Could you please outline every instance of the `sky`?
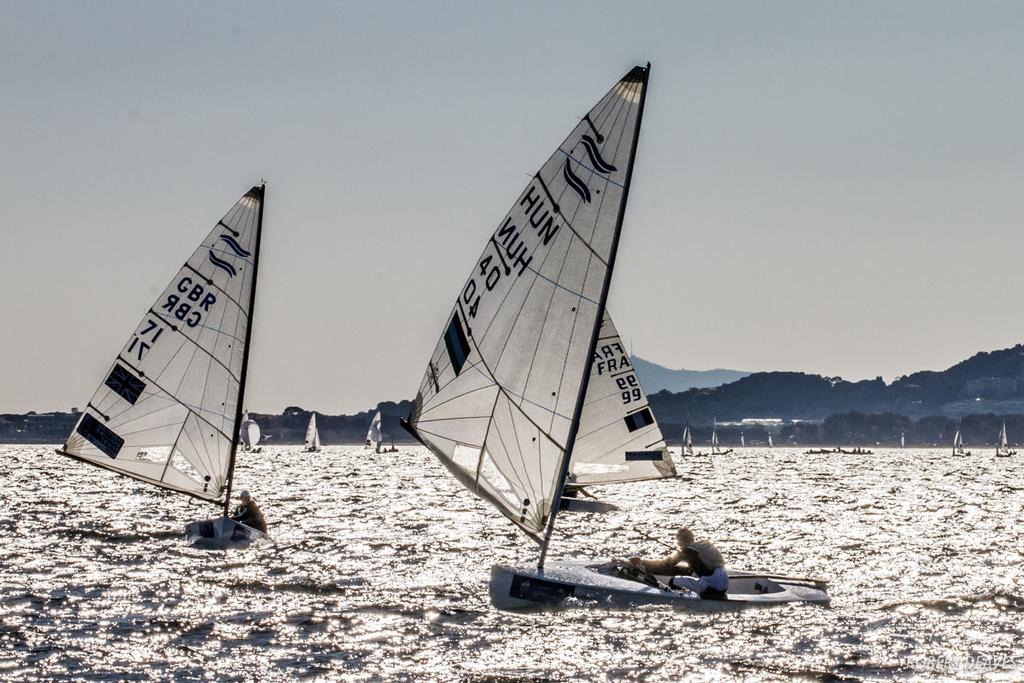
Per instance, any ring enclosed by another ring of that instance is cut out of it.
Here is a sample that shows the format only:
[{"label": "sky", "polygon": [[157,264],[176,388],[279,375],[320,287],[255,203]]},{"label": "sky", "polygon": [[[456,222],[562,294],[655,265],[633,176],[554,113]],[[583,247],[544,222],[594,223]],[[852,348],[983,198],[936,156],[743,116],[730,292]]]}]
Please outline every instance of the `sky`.
[{"label": "sky", "polygon": [[1019,322],[1024,98],[1024,4],[1015,2],[306,2],[0,2],[0,306],[1,412],[65,409],[84,405],[143,314],[218,219],[251,186],[267,179],[264,237],[246,407],[267,413],[295,404],[331,415],[413,396],[456,295],[494,228],[532,175],[592,104],[633,65],[652,61],[649,94],[609,304],[621,333],[639,356],[672,368],[804,371],[857,379],[944,368],[972,354],[1024,342]]}]

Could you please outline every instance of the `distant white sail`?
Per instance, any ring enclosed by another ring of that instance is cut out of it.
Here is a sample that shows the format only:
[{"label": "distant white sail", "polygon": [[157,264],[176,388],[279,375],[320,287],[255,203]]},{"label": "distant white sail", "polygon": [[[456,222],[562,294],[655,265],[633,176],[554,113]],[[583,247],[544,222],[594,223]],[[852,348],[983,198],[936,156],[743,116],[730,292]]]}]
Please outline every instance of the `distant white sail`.
[{"label": "distant white sail", "polygon": [[[61,453],[160,487],[215,501],[223,494],[233,462],[241,418],[240,402],[244,381],[262,223],[263,187],[254,187],[221,219],[148,310],[114,360],[63,447]],[[110,257],[138,258],[139,254],[128,254],[121,250]]]},{"label": "distant white sail", "polygon": [[[568,468],[565,453],[583,433],[581,389],[590,375],[592,341],[603,316],[639,128],[647,70],[638,66],[621,79],[581,120],[530,181],[492,234],[459,294],[426,369],[408,423],[414,433],[465,486],[497,507],[503,514],[535,538],[544,529],[560,495],[559,484]],[[622,418],[630,431],[638,431],[654,421],[642,410]]]},{"label": "distant white sail", "polygon": [[321,447],[321,442],[316,423],[316,414],[314,411],[311,415],[307,428],[305,439],[305,449],[308,451],[319,451]]},{"label": "distant white sail", "polygon": [[368,443],[378,449],[383,440],[382,421],[382,417],[379,409],[372,420],[368,430],[366,439]]},{"label": "distant white sail", "polygon": [[253,420],[246,417],[242,423],[240,429],[240,440],[246,449],[250,450],[254,448],[259,444],[261,433],[258,424]]},{"label": "distant white sail", "polygon": [[675,476],[676,472],[660,429],[649,406],[647,398],[632,366],[616,327],[606,312],[591,367],[591,376],[582,412],[579,432],[573,452],[568,481],[577,485],[618,483]]},{"label": "distant white sail", "polygon": [[772,437],[770,433],[769,432],[767,439],[768,447],[770,448],[774,448],[773,438]]},{"label": "distant white sail", "polygon": [[712,453],[719,453],[719,441],[717,433],[717,423],[714,423],[713,430],[711,438],[711,447]]},{"label": "distant white sail", "polygon": [[1005,422],[1003,422],[1000,434],[999,441],[1000,446],[1004,449],[1008,449],[1008,441]]},{"label": "distant white sail", "polygon": [[905,433],[901,431],[900,444],[901,448],[905,448]]},{"label": "distant white sail", "polygon": [[693,455],[693,448],[691,431],[689,426],[687,425],[684,430],[684,437],[683,435],[684,446],[683,453],[689,455]]},{"label": "distant white sail", "polygon": [[745,438],[743,434],[741,432],[740,436],[741,442],[741,447],[745,447]]},{"label": "distant white sail", "polygon": [[963,440],[961,432],[958,428],[954,437],[954,441],[953,450],[954,454],[964,454]]}]

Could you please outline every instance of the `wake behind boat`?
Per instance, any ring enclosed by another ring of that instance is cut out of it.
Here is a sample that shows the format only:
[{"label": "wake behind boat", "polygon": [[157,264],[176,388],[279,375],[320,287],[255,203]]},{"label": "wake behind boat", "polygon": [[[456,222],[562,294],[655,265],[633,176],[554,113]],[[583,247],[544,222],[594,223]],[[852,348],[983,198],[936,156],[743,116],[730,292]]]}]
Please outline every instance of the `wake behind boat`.
[{"label": "wake behind boat", "polygon": [[262,230],[265,187],[259,185],[246,193],[213,229],[145,315],[113,363],[100,387],[96,390],[59,453],[178,494],[186,495],[223,507],[223,516],[188,525],[187,537],[211,547],[245,545],[266,535],[228,519],[234,468],[241,435],[258,440],[258,430],[243,429],[242,403],[245,393]]},{"label": "wake behind boat", "polygon": [[[666,601],[639,581],[626,581],[568,562],[544,563],[577,449],[607,427],[615,435],[632,435],[653,424],[653,414],[627,379],[610,397],[589,393],[594,377],[611,278],[628,196],[649,76],[649,66],[634,68],[591,109],[534,176],[488,242],[460,293],[429,361],[408,419],[402,424],[444,464],[455,478],[506,516],[541,547],[537,567],[494,567],[490,587],[491,601],[501,608],[564,602],[568,589],[607,603],[628,595],[628,605]],[[748,604],[778,604],[796,601],[821,601],[822,596],[768,587],[779,599]],[[664,461],[661,436],[648,448],[640,440],[634,461]],[[678,591],[675,604],[701,609],[706,601],[693,591]],[[584,423],[587,404],[607,397],[607,409]],[[540,580],[555,590],[519,590]],[[748,587],[739,583],[737,596],[746,596]],[[739,599],[722,601],[725,606],[749,602]]]}]

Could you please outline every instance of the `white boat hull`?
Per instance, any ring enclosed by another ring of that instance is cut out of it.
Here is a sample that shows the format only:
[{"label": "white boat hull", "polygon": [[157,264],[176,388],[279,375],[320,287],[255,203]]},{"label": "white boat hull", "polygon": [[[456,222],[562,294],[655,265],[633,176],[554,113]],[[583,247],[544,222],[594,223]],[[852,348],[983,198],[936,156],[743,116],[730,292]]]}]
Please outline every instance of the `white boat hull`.
[{"label": "white boat hull", "polygon": [[223,516],[217,518],[192,522],[185,526],[186,542],[196,548],[213,549],[244,548],[256,542],[268,540],[268,536],[253,528]]},{"label": "white boat hull", "polygon": [[578,562],[549,563],[542,572],[533,567],[516,567],[497,565],[492,568],[489,590],[492,604],[500,609],[523,609],[551,606],[573,601],[612,606],[631,606],[651,604],[665,604],[696,611],[717,611],[770,606],[796,602],[828,604],[829,598],[824,582],[813,580],[730,570],[730,587],[724,598],[703,598],[689,590],[667,588],[669,577],[657,577],[662,586],[656,587],[599,570],[608,567],[610,563]]}]

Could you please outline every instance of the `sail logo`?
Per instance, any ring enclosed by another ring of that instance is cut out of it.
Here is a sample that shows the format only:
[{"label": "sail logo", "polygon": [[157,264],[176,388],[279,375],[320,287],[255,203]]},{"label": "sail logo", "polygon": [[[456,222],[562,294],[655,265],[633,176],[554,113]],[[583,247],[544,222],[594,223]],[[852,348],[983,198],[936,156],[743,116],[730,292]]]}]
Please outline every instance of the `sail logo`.
[{"label": "sail logo", "polygon": [[624,420],[629,432],[633,432],[650,425],[654,423],[654,418],[649,408],[645,408],[635,413],[625,416]]},{"label": "sail logo", "polygon": [[238,256],[244,258],[248,257],[252,254],[245,250],[232,236],[224,234],[220,234],[219,239],[227,244],[230,249]]},{"label": "sail logo", "polygon": [[597,146],[597,144],[591,136],[585,134],[581,136],[581,141],[585,148],[592,165],[596,170],[606,175],[618,170],[615,166],[610,164],[603,159]]},{"label": "sail logo", "polygon": [[233,277],[237,275],[237,271],[233,265],[217,256],[212,249],[208,251],[209,257],[209,261],[216,267],[228,273],[229,277]]},{"label": "sail logo", "polygon": [[582,179],[575,174],[571,168],[569,158],[566,158],[563,170],[563,177],[570,188],[577,192],[583,201],[589,203],[592,201],[592,196],[590,191]]},{"label": "sail logo", "polygon": [[112,390],[131,404],[134,405],[141,396],[146,387],[145,383],[119,364],[117,363],[105,382],[105,386]]}]

